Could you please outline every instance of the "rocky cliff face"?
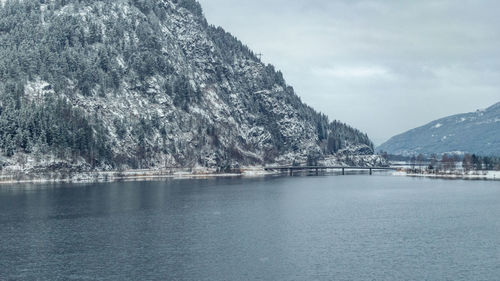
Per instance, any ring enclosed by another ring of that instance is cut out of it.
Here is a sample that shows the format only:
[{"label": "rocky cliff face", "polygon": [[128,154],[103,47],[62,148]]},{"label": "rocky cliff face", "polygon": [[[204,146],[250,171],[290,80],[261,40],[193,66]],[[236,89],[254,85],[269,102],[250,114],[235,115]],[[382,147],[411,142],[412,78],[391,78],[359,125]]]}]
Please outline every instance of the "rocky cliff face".
[{"label": "rocky cliff face", "polygon": [[468,113],[455,115],[437,120],[418,128],[414,129],[392,138],[376,149],[382,151],[386,151],[392,154],[411,155],[420,154],[431,154],[456,153],[460,154],[469,153],[473,153],[486,156],[493,155],[500,156],[500,102],[486,109]]},{"label": "rocky cliff face", "polygon": [[372,143],[366,135],[340,122],[332,122],[303,103],[273,66],[264,64],[242,43],[222,29],[208,25],[197,2],[191,0],[43,1],[26,0],[22,1],[6,1],[0,11],[0,148],[4,165],[28,166],[32,168],[56,168],[62,164],[81,170],[99,169],[179,167],[198,166],[227,168],[243,165],[302,162],[332,155],[353,145],[365,154],[373,153]]}]

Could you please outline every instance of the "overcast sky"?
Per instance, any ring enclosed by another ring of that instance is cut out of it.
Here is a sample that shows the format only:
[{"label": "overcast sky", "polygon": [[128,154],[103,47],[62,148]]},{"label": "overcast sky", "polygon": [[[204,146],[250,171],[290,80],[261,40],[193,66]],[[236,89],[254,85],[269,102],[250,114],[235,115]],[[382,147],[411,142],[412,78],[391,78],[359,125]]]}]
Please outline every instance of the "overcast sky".
[{"label": "overcast sky", "polygon": [[500,101],[500,1],[493,0],[267,0],[200,0],[209,23],[219,25],[240,39],[253,50],[263,54],[263,60],[274,65],[283,72],[288,84],[292,85],[303,101],[326,114],[332,119],[337,119],[365,131],[377,145],[394,135],[444,116],[485,108]]}]

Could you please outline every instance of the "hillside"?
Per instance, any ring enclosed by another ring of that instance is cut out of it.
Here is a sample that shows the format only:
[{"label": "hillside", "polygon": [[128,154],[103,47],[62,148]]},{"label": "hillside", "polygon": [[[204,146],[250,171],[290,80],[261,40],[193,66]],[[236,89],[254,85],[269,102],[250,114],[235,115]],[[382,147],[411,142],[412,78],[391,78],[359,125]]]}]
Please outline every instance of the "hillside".
[{"label": "hillside", "polygon": [[500,102],[486,109],[468,113],[455,115],[437,120],[421,127],[417,128],[396,136],[391,139],[377,148],[378,151],[386,151],[391,154],[408,155],[419,154],[466,153],[473,153],[486,156],[491,155],[500,155]]},{"label": "hillside", "polygon": [[242,165],[301,162],[329,157],[346,148],[367,155],[373,152],[373,146],[367,135],[338,121],[329,122],[328,118],[303,103],[273,65],[265,65],[243,44],[221,28],[209,25],[204,18],[200,5],[194,0],[129,0],[105,1],[73,0],[61,1],[26,0],[22,1],[5,1],[0,11],[0,162],[0,167],[18,167],[36,170],[69,168],[77,170],[99,170],[171,167],[236,167]]}]

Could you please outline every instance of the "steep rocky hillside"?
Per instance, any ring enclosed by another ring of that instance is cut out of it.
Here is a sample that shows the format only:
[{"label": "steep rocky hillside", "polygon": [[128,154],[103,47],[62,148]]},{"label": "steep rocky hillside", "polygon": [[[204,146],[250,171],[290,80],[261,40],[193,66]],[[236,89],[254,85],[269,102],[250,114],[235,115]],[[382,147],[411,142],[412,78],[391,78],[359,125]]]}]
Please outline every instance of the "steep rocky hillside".
[{"label": "steep rocky hillside", "polygon": [[25,0],[21,1],[5,1],[0,11],[0,132],[1,166],[25,166],[35,169],[70,167],[81,170],[100,169],[178,167],[204,166],[225,168],[243,165],[302,162],[323,158],[350,147],[366,147],[356,150],[368,155],[374,150],[367,135],[337,121],[332,122],[303,103],[272,65],[265,65],[242,43],[219,27],[210,26],[205,20],[200,6],[195,0],[116,0],[110,1],[66,0]]},{"label": "steep rocky hillside", "polygon": [[500,102],[486,109],[468,113],[455,115],[437,120],[418,128],[409,131],[394,137],[376,149],[380,151],[386,151],[391,154],[412,155],[421,153],[423,154],[462,153],[473,153],[486,156],[493,155],[500,156]]}]

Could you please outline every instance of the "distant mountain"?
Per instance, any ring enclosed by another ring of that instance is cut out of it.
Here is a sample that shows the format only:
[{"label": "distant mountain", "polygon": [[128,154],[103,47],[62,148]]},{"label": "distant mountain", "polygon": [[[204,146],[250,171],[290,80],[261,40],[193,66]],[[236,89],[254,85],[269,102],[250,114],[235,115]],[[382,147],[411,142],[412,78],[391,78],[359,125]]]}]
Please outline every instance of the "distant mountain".
[{"label": "distant mountain", "polygon": [[386,151],[391,154],[404,155],[438,153],[436,154],[449,153],[473,153],[481,155],[500,155],[500,102],[486,109],[468,113],[455,115],[437,120],[421,127],[417,128],[396,136],[392,138],[377,148],[378,151]]},{"label": "distant mountain", "polygon": [[0,9],[0,167],[30,167],[34,169],[72,167],[78,170],[135,168],[182,167],[228,167],[242,165],[301,162],[328,157],[338,152],[355,150],[362,154],[373,153],[373,145],[367,135],[341,122],[333,121],[303,103],[273,65],[266,65],[237,39],[222,29],[207,24],[199,3],[193,0],[91,0],[24,0],[20,1],[3,1]]}]

